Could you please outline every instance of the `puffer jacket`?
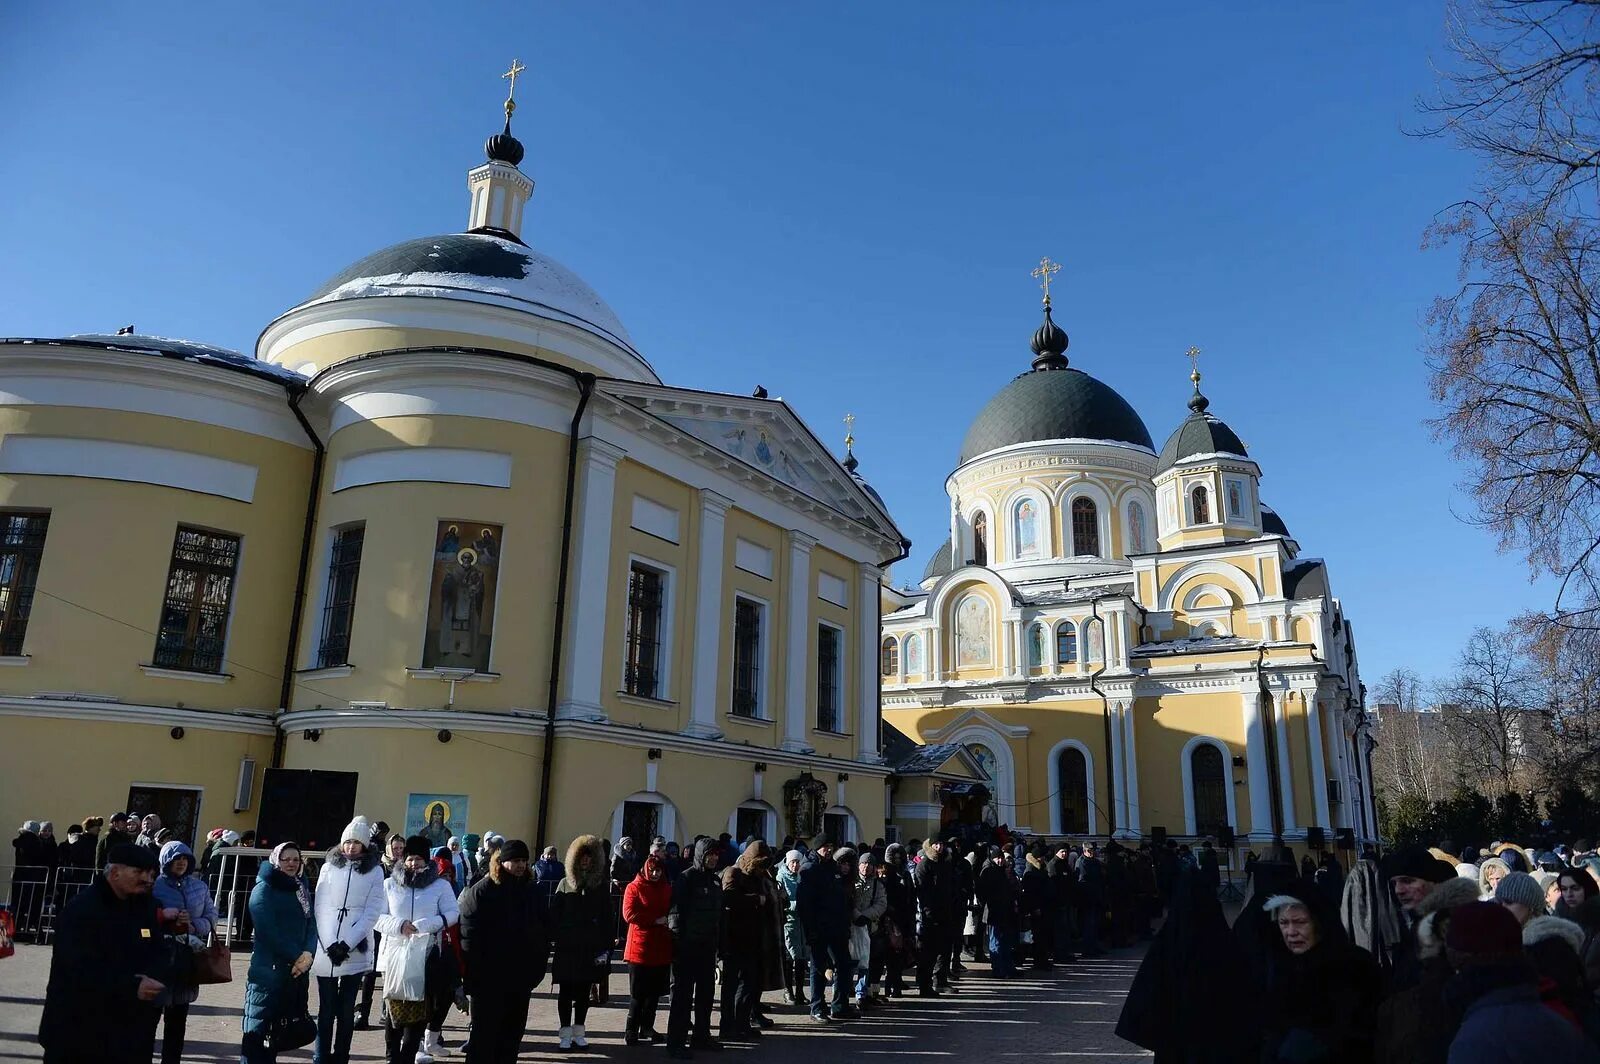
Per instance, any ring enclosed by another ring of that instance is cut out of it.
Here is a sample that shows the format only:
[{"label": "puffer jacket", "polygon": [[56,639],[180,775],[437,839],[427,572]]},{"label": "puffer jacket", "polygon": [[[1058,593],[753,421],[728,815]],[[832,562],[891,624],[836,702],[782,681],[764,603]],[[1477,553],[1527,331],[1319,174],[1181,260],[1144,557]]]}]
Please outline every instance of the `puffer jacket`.
[{"label": "puffer jacket", "polygon": [[[190,922],[189,934],[198,939],[204,940],[214,928],[219,916],[218,911],[202,877],[196,874],[196,860],[190,848],[182,841],[169,841],[160,849],[159,862],[161,873],[154,882],[152,892],[158,907],[182,909],[189,914]],[[178,857],[188,857],[190,866],[182,878],[170,875],[170,866]]]},{"label": "puffer jacket", "polygon": [[294,961],[302,954],[317,949],[315,920],[302,909],[298,896],[299,881],[264,861],[258,870],[258,881],[250,896],[249,907],[254,929],[244,1000],[244,1032],[265,1030],[276,1017],[298,1011],[305,1003],[309,986],[309,977],[292,978],[291,971]]},{"label": "puffer jacket", "polygon": [[721,881],[718,872],[705,868],[706,855],[716,840],[702,839],[695,844],[691,866],[680,874],[674,882],[668,925],[674,936],[676,956],[714,956],[718,948],[721,930],[722,912]]},{"label": "puffer jacket", "polygon": [[[601,841],[594,835],[583,835],[573,840],[567,852],[566,873],[551,899],[550,914],[553,942],[552,979],[559,985],[580,985],[596,982],[606,967],[596,959],[612,950],[616,932],[611,906],[608,873]],[[579,856],[585,853],[590,857],[587,870],[579,872]]]},{"label": "puffer jacket", "polygon": [[[378,918],[387,912],[384,876],[376,854],[370,847],[355,861],[347,860],[337,846],[329,851],[317,883],[314,908],[318,943],[311,974],[318,978],[362,974],[374,968],[376,960],[372,937]],[[342,964],[335,967],[325,951],[334,942],[343,942],[352,949]]]},{"label": "puffer jacket", "polygon": [[921,859],[916,865],[913,876],[917,902],[918,927],[930,929],[952,926],[957,908],[964,902],[957,893],[954,859],[949,853],[943,853],[936,860],[925,843],[921,851]]},{"label": "puffer jacket", "polygon": [[665,877],[652,883],[641,871],[628,885],[624,893],[622,915],[628,926],[624,956],[626,963],[650,966],[670,965],[673,952],[672,933],[666,925],[656,922],[669,914],[672,901],[672,885]]},{"label": "puffer jacket", "polygon": [[[380,937],[379,971],[389,971],[389,960],[392,950],[405,940],[400,930],[406,922],[411,922],[417,934],[429,936],[442,933],[459,923],[458,901],[450,882],[439,874],[433,865],[426,866],[420,872],[412,873],[401,865],[384,884],[387,911],[376,919],[375,928]],[[435,990],[434,980],[430,975],[428,990],[430,999]]]}]

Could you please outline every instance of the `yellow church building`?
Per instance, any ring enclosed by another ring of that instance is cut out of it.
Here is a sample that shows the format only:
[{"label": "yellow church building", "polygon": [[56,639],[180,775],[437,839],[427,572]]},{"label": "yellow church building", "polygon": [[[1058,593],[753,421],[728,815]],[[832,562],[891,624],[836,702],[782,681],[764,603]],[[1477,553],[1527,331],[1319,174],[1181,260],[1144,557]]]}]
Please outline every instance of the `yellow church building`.
[{"label": "yellow church building", "polygon": [[1225,844],[1351,847],[1376,838],[1369,757],[1372,745],[1352,633],[1321,560],[1305,556],[1284,523],[1259,497],[1262,472],[1234,431],[1210,411],[1196,367],[1188,414],[1159,451],[1137,412],[1115,390],[1068,362],[1068,336],[1053,320],[1047,284],[1055,266],[1046,260],[1034,274],[1045,279],[1044,320],[1032,338],[1033,364],[997,393],[972,422],[946,484],[951,536],[930,558],[918,589],[886,589],[880,658],[885,723],[906,738],[908,771],[896,783],[890,817],[907,837],[985,819],[1023,833],[1127,839],[1219,837]]},{"label": "yellow church building", "polygon": [[402,241],[341,270],[263,328],[253,354],[133,333],[0,340],[0,820],[67,822],[124,808],[158,812],[186,838],[220,824],[327,846],[353,811],[414,831],[430,818],[459,834],[487,831],[559,844],[581,832],[630,835],[882,833],[889,771],[878,752],[881,575],[910,548],[877,495],[780,400],[675,387],[663,381],[611,308],[580,278],[525,239],[531,193],[507,98],[505,126],[469,175],[465,231]]}]

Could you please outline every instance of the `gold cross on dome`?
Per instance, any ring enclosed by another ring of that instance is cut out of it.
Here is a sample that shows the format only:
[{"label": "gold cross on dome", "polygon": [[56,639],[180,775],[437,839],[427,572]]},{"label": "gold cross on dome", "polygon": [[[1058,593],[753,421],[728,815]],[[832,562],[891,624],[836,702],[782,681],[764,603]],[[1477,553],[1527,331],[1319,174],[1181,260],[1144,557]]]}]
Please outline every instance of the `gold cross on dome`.
[{"label": "gold cross on dome", "polygon": [[1061,265],[1053,262],[1047,257],[1042,257],[1038,266],[1031,273],[1032,277],[1040,279],[1044,297],[1043,301],[1047,306],[1050,302],[1050,288],[1052,276],[1061,270]]},{"label": "gold cross on dome", "polygon": [[853,447],[854,440],[853,433],[853,424],[857,417],[852,413],[847,413],[843,420],[847,427],[847,434],[845,438],[845,443],[847,450],[848,454]]},{"label": "gold cross on dome", "polygon": [[1192,346],[1186,351],[1186,356],[1190,359],[1192,366],[1192,370],[1191,379],[1197,387],[1201,377],[1198,367],[1198,363],[1201,353],[1201,349],[1196,346]]},{"label": "gold cross on dome", "polygon": [[516,78],[527,69],[525,65],[521,64],[519,59],[514,58],[508,71],[501,75],[502,79],[509,79],[510,83],[506,104],[508,112],[515,109],[514,98]]}]

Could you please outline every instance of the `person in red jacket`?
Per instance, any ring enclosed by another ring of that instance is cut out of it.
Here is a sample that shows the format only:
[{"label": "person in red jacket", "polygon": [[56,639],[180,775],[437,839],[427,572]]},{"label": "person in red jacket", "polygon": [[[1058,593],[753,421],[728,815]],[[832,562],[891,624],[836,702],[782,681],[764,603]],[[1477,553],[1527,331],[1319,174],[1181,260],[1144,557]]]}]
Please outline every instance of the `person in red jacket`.
[{"label": "person in red jacket", "polygon": [[628,926],[624,957],[629,966],[631,999],[626,1022],[625,1043],[630,1044],[663,1042],[665,1037],[654,1028],[660,999],[668,989],[673,949],[673,936],[667,925],[672,896],[672,885],[666,876],[664,862],[652,853],[624,890],[622,912]]}]

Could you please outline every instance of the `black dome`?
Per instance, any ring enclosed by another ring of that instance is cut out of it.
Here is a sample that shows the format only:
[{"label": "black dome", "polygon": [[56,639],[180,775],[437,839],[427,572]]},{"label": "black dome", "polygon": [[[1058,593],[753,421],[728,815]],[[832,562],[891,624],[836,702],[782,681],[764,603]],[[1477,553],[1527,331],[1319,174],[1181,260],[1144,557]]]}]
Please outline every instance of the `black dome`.
[{"label": "black dome", "polygon": [[1167,441],[1161,452],[1157,472],[1166,470],[1188,458],[1201,455],[1224,454],[1248,459],[1246,448],[1239,438],[1224,422],[1206,412],[1203,403],[1198,410],[1185,420]]},{"label": "black dome", "polygon": [[524,146],[511,134],[510,125],[509,114],[503,131],[488,138],[485,144],[485,152],[488,162],[504,162],[514,167],[521,163],[524,156]]},{"label": "black dome", "polygon": [[1288,538],[1292,538],[1283,519],[1273,510],[1264,504],[1260,505],[1262,531],[1267,534],[1276,534]]},{"label": "black dome", "polygon": [[990,400],[971,425],[962,446],[959,459],[963,463],[983,453],[1015,444],[1062,439],[1077,439],[1126,443],[1154,451],[1149,431],[1129,403],[1109,386],[1076,368],[1039,369],[1018,376]]},{"label": "black dome", "polygon": [[948,537],[936,551],[925,568],[922,579],[926,580],[941,577],[952,571],[951,560],[952,542]]}]

